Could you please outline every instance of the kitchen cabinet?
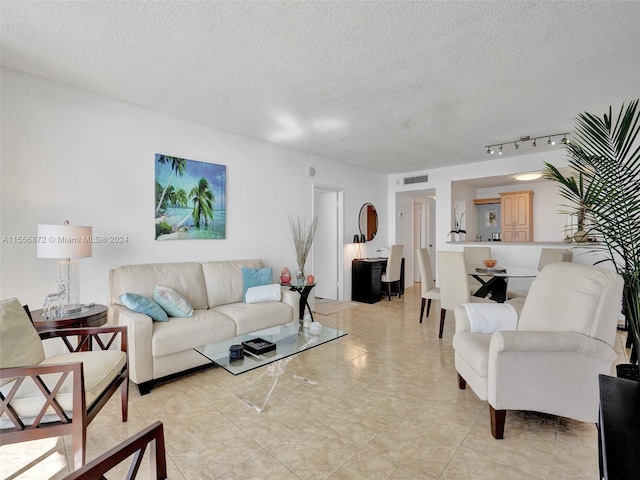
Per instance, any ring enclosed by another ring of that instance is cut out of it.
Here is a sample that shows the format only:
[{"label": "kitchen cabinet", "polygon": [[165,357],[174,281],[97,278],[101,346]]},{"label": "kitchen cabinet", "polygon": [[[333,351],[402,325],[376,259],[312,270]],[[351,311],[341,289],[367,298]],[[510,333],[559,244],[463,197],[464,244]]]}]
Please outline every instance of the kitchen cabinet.
[{"label": "kitchen cabinet", "polygon": [[501,201],[501,218],[502,242],[534,242],[533,233],[533,191],[528,190],[526,191],[520,191],[500,193]]}]

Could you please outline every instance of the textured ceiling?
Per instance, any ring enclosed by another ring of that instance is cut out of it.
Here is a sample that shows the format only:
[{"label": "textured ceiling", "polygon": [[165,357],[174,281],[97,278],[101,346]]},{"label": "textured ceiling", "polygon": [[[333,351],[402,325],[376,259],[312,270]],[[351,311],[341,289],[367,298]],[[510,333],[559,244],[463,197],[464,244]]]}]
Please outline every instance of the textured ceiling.
[{"label": "textured ceiling", "polygon": [[[485,160],[484,145],[570,130],[574,116],[583,111],[599,113],[640,96],[640,1],[513,1],[341,2],[85,1],[1,1],[1,65],[218,128],[373,170],[392,173]],[[505,147],[505,155],[532,153],[530,147],[515,150]],[[547,148],[544,141],[537,148]]]}]

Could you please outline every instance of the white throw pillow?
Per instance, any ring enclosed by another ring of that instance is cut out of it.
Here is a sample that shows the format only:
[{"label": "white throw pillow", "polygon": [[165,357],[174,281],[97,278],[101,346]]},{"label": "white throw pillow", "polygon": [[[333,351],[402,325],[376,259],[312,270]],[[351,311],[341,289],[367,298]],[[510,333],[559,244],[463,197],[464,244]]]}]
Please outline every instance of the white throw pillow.
[{"label": "white throw pillow", "polygon": [[265,285],[248,288],[246,294],[246,304],[257,303],[279,301],[281,300],[281,288],[280,284],[272,284],[270,285]]}]

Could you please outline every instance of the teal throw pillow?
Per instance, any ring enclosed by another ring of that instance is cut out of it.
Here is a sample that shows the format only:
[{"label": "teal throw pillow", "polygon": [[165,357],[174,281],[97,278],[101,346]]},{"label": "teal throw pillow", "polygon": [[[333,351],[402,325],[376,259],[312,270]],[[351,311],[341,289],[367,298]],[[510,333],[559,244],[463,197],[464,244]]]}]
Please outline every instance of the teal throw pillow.
[{"label": "teal throw pillow", "polygon": [[271,267],[259,269],[255,269],[246,267],[242,267],[243,291],[243,301],[246,301],[246,293],[249,288],[259,286],[273,284],[272,275],[272,269]]},{"label": "teal throw pillow", "polygon": [[158,304],[169,316],[182,318],[193,317],[193,309],[190,303],[178,292],[168,287],[160,285],[156,285],[154,289],[154,299]]},{"label": "teal throw pillow", "polygon": [[168,321],[167,313],[153,300],[138,294],[130,293],[125,293],[119,297],[122,304],[128,308],[136,312],[145,314],[152,318],[155,321],[159,321],[164,322]]}]

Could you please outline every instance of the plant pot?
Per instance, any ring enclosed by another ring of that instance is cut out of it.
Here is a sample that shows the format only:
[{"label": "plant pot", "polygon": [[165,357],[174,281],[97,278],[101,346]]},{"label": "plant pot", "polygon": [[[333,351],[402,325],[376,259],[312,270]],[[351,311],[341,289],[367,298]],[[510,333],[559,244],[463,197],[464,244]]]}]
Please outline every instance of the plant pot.
[{"label": "plant pot", "polygon": [[620,364],[616,366],[616,373],[618,378],[622,378],[635,381],[640,382],[640,370],[638,364]]}]

